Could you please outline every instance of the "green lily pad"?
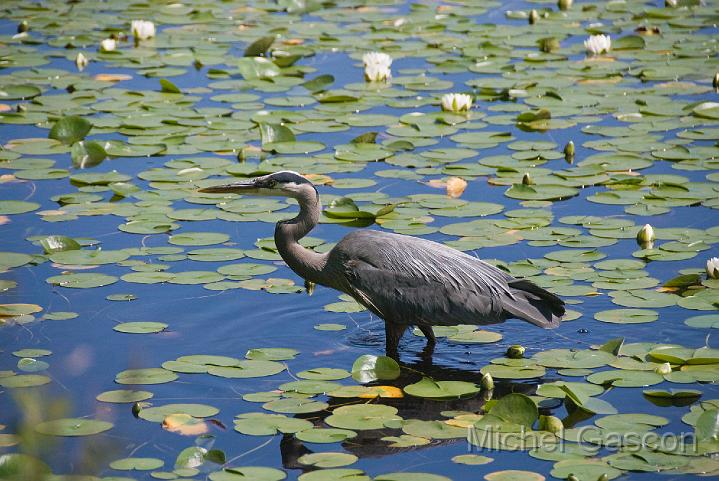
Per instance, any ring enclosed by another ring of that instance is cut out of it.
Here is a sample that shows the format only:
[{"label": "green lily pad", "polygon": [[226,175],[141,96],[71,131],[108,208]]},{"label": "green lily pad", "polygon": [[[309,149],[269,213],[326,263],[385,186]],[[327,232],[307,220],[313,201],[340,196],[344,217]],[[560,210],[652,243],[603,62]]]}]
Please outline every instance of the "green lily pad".
[{"label": "green lily pad", "polygon": [[95,397],[98,401],[112,403],[132,403],[146,400],[153,397],[153,393],[147,391],[133,390],[126,390],[116,390],[104,392]]},{"label": "green lily pad", "polygon": [[286,369],[285,365],[278,362],[266,360],[241,360],[236,365],[230,366],[209,366],[207,372],[212,375],[225,378],[249,378],[270,376],[278,373]]},{"label": "green lily pad", "polygon": [[313,428],[297,432],[295,436],[298,440],[311,443],[334,443],[339,442],[356,437],[358,434],[354,431],[345,429],[329,428]]},{"label": "green lily pad", "polygon": [[184,246],[203,246],[223,243],[229,240],[229,236],[221,233],[203,232],[189,232],[185,233],[177,234],[171,236],[168,242],[173,245]]},{"label": "green lily pad", "polygon": [[167,324],[159,322],[151,322],[144,321],[140,322],[128,322],[119,324],[113,327],[113,330],[120,332],[134,334],[141,334],[156,333],[165,330],[168,326]]},{"label": "green lily pad", "polygon": [[35,430],[42,434],[57,436],[66,436],[70,437],[95,435],[106,431],[112,428],[113,424],[108,422],[90,419],[80,418],[63,418],[39,423],[35,426]]},{"label": "green lily pad", "polygon": [[274,435],[278,433],[290,434],[311,429],[313,426],[311,422],[303,419],[292,418],[279,414],[255,413],[245,413],[237,417],[234,422],[234,429],[242,434],[258,436],[267,435]]},{"label": "green lily pad", "polygon": [[473,383],[461,381],[435,381],[425,376],[420,382],[408,385],[403,388],[404,392],[413,396],[434,399],[455,399],[475,394],[480,391],[480,387]]},{"label": "green lily pad", "polygon": [[51,379],[47,376],[35,374],[27,374],[23,375],[14,375],[6,377],[0,377],[0,386],[7,388],[21,388],[41,386],[50,383]]},{"label": "green lily pad", "polygon": [[40,204],[32,202],[21,201],[7,200],[0,200],[0,215],[5,215],[20,214],[30,212],[36,210],[40,207]]},{"label": "green lily pad", "polygon": [[167,404],[167,405],[144,408],[139,411],[138,417],[153,422],[162,422],[168,416],[175,414],[185,414],[197,418],[211,417],[219,413],[219,409],[212,406],[201,404]]},{"label": "green lily pad", "polygon": [[68,145],[83,140],[92,128],[92,124],[87,120],[78,116],[66,116],[58,120],[53,126],[49,134],[49,138],[58,140]]},{"label": "green lily pad", "polygon": [[361,404],[359,405],[350,405],[338,407],[324,421],[329,425],[336,428],[354,430],[365,430],[380,429],[384,427],[385,422],[393,421],[401,418],[396,415],[397,409],[390,406],[378,404]]},{"label": "green lily pad", "polygon": [[352,454],[336,452],[323,452],[321,453],[312,453],[306,454],[298,458],[298,462],[302,464],[319,468],[333,468],[345,466],[355,463],[359,458]]},{"label": "green lily pad", "polygon": [[358,382],[363,383],[367,383],[379,380],[393,380],[399,377],[400,373],[400,368],[395,360],[386,356],[363,355],[356,359],[352,367],[352,377]]},{"label": "green lily pad", "polygon": [[594,318],[603,322],[619,324],[629,324],[653,322],[659,318],[659,314],[655,311],[644,309],[615,309],[595,313]]},{"label": "green lily pad", "polygon": [[134,457],[130,458],[125,458],[113,461],[109,465],[111,469],[127,471],[133,470],[144,471],[148,471],[158,469],[165,465],[163,460],[155,458],[139,458]]},{"label": "green lily pad", "polygon": [[116,375],[115,380],[118,384],[162,384],[176,380],[178,377],[174,372],[160,368],[146,368],[144,369],[133,369],[122,371]]},{"label": "green lily pad", "polygon": [[49,277],[46,281],[51,284],[63,287],[72,288],[78,288],[82,289],[100,287],[113,284],[118,281],[118,278],[113,276],[96,273],[70,273],[72,274],[67,274]]}]

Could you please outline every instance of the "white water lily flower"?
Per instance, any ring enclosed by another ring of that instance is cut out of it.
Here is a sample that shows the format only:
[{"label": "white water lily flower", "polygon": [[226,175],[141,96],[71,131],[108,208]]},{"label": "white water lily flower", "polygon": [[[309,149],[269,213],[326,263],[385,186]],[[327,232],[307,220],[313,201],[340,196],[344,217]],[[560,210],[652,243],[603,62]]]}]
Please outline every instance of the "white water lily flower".
[{"label": "white water lily flower", "polygon": [[608,53],[611,49],[611,39],[609,35],[599,34],[601,35],[591,35],[588,39],[584,41],[584,46],[588,52],[594,55],[598,55],[604,53]]},{"label": "white water lily flower", "polygon": [[83,71],[86,66],[88,65],[89,61],[87,57],[81,52],[79,52],[76,57],[75,62],[77,67],[79,71]]},{"label": "white water lily flower", "polygon": [[379,52],[371,52],[363,55],[362,59],[364,66],[364,75],[366,80],[372,82],[388,81],[391,77],[391,70],[392,58],[387,54]]},{"label": "white water lily flower", "polygon": [[370,82],[383,82],[391,79],[391,69],[385,65],[377,64],[371,64],[365,66],[364,73],[365,79]]},{"label": "white water lily flower", "polygon": [[391,66],[393,60],[390,55],[380,52],[370,52],[364,54],[362,58],[364,66],[371,64],[381,64]]},{"label": "white water lily flower", "polygon": [[109,38],[105,39],[100,42],[100,51],[103,52],[110,52],[115,50],[117,46],[117,43],[115,39]]},{"label": "white water lily flower", "polygon": [[719,258],[714,257],[707,260],[706,265],[706,271],[708,278],[713,279],[719,279]]},{"label": "white water lily flower", "polygon": [[473,101],[471,95],[465,94],[450,93],[442,96],[441,101],[441,106],[443,111],[454,112],[468,112],[472,106]]},{"label": "white water lily flower", "polygon": [[154,23],[150,21],[138,20],[133,20],[131,23],[131,29],[132,33],[136,40],[145,40],[151,38],[155,36],[156,31]]}]

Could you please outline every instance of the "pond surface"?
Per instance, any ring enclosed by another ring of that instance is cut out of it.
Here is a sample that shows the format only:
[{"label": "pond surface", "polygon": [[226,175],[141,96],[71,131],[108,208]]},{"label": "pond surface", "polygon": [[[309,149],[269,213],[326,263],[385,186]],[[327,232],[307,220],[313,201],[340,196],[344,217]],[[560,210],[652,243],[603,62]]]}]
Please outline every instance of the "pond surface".
[{"label": "pond surface", "polygon": [[[0,479],[59,479],[364,480],[402,481],[567,479],[654,479],[658,470],[675,480],[719,473],[719,421],[719,352],[712,334],[719,325],[719,269],[704,266],[719,254],[719,106],[712,80],[717,71],[717,1],[576,2],[563,11],[553,2],[325,2],[297,0],[270,2],[32,3],[8,0],[0,8],[0,359]],[[293,201],[197,193],[199,188],[280,170],[297,170],[317,184],[326,211],[305,244],[323,253],[352,229],[365,228],[426,237],[488,260],[563,297],[570,310],[558,330],[545,331],[518,320],[488,327],[462,326],[437,329],[438,342],[432,361],[423,356],[424,338],[408,331],[400,345],[400,366],[384,357],[384,323],[333,289],[308,286],[282,262],[271,239],[275,222],[296,215]],[[391,81],[366,82],[361,57],[372,50],[392,55]],[[440,98],[449,92],[473,95],[469,112],[442,111]],[[612,36],[610,51],[590,53],[583,41],[598,33]],[[156,33],[133,42],[131,20],[153,20]],[[636,240],[644,224],[651,224],[653,243]],[[114,51],[100,51],[101,40],[117,39]],[[508,357],[512,345],[524,346],[524,356]]]}]

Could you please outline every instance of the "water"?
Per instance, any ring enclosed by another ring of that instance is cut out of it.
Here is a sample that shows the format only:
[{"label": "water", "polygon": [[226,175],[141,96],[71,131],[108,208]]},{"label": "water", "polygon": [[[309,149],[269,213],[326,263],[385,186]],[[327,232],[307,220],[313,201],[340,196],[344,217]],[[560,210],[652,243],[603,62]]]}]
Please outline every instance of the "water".
[{"label": "water", "polygon": [[[234,415],[261,410],[260,405],[241,400],[243,394],[273,390],[302,370],[320,367],[349,369],[357,356],[384,352],[383,323],[366,312],[348,314],[327,312],[322,307],[337,300],[337,292],[318,286],[312,294],[279,295],[242,289],[214,292],[195,285],[119,283],[94,289],[67,289],[48,285],[45,279],[63,270],[47,262],[0,273],[0,279],[17,281],[17,287],[1,294],[1,303],[32,303],[43,307],[44,312],[77,311],[78,319],[12,325],[0,329],[0,370],[18,370],[12,352],[24,348],[48,348],[51,383],[40,390],[43,402],[60,399],[67,403],[66,417],[96,417],[115,423],[111,432],[88,438],[60,438],[42,454],[56,473],[75,473],[88,456],[102,476],[123,474],[106,468],[109,461],[127,456],[156,457],[166,461],[163,470],[170,471],[178,453],[195,442],[194,438],[180,436],[133,416],[129,405],[96,402],[98,393],[123,387],[114,383],[115,373],[131,368],[154,367],[183,355],[212,354],[243,358],[248,348],[289,347],[302,353],[288,364],[289,370],[273,377],[235,380],[205,375],[180,375],[179,381],[145,387],[154,393],[151,403],[204,403],[220,408],[219,425],[210,425],[215,449],[225,451],[229,466],[265,466],[285,469],[290,480],[312,469],[297,462],[297,457],[308,452],[345,450],[361,458],[352,466],[372,476],[395,471],[436,473],[456,480],[504,469],[521,469],[548,474],[551,463],[508,451],[479,452],[495,459],[493,463],[479,467],[451,463],[451,457],[469,452],[465,440],[433,440],[430,445],[408,449],[387,448],[380,437],[398,434],[395,430],[368,431],[343,444],[302,444],[290,435],[267,437],[242,436],[231,429]],[[505,336],[501,342],[485,345],[462,345],[439,340],[431,366],[422,359],[423,339],[407,333],[399,347],[406,367],[401,383],[418,381],[418,371],[437,379],[479,382],[479,369],[504,353],[510,344],[523,344],[528,356],[550,348],[585,348],[621,336],[628,342],[680,343],[690,347],[715,346],[708,329],[687,329],[682,320],[700,313],[674,306],[660,309],[660,320],[646,324],[606,324],[591,319],[594,312],[617,308],[605,291],[599,296],[577,297],[582,317],[553,331],[543,331],[515,319],[491,328]],[[10,222],[0,226],[4,251],[36,254],[41,251],[25,239],[31,236],[52,234],[98,239],[105,250],[167,245],[166,235],[142,236],[118,232],[119,216],[83,216],[69,222],[45,223],[33,213],[10,216]],[[644,218],[625,214],[622,207],[587,202],[587,196],[605,190],[603,186],[583,189],[578,197],[552,204],[553,223],[567,215],[596,215],[630,219],[639,225],[649,222],[656,228],[680,227],[706,229],[717,225],[714,210],[704,207],[676,207],[666,214]],[[389,167],[383,163],[370,163],[357,174],[329,174],[336,178],[371,178],[378,183],[370,188],[346,191],[321,185],[319,193],[337,195],[356,192],[384,192],[393,197],[443,192],[416,181],[385,178],[373,174]],[[44,211],[59,207],[50,197],[78,190],[67,179],[0,183],[0,198],[38,202]],[[224,232],[230,235],[232,246],[250,250],[257,239],[271,236],[273,228],[269,223],[210,221],[180,221],[182,231]],[[653,413],[669,418],[665,432],[683,432],[691,429],[679,420],[688,410],[659,408],[647,402],[638,388],[614,388],[601,396],[623,411]],[[402,418],[436,420],[444,410],[480,411],[482,398],[442,402],[407,397],[384,402],[397,407]],[[332,72],[337,87],[358,81],[359,70],[345,52],[322,52],[299,63],[317,69],[313,76]],[[552,140],[560,148],[571,138],[577,146],[576,160],[598,153],[581,145],[597,137],[581,133],[579,126],[546,132],[524,132],[512,125],[489,126],[489,130],[511,130],[517,140]],[[178,158],[212,156],[204,154],[110,159],[90,171],[103,172],[115,170],[132,176],[135,184],[149,188],[136,174]],[[508,246],[482,248],[475,255],[507,262],[539,257],[560,247],[534,247],[522,242]],[[521,208],[520,202],[503,196],[505,188],[488,184],[483,176],[470,181],[462,200],[502,203],[506,210]],[[715,246],[690,261],[652,262],[645,269],[663,282],[677,275],[680,269],[703,267],[703,259],[717,254]],[[132,69],[112,68],[101,62],[93,62],[84,73],[90,76],[104,72],[133,74],[133,79],[117,85],[129,90],[157,90],[157,78],[145,78]],[[14,433],[23,414],[13,390],[0,391],[0,423]],[[128,336],[111,330],[118,322],[159,321],[170,325],[164,333]],[[45,127],[4,124],[0,129],[2,145],[13,139],[48,136]],[[301,135],[300,140],[318,140],[331,147],[378,128],[353,128],[345,132]],[[676,171],[669,162],[656,162],[642,174],[680,174],[695,182],[706,182],[707,171]],[[207,85],[208,66],[171,79],[182,91]],[[637,248],[634,239],[626,239],[599,249],[611,259],[630,258]],[[503,11],[526,8],[525,2],[509,2],[474,20],[518,24],[504,18]],[[172,271],[215,270],[226,262],[170,261]],[[321,224],[310,234],[332,243],[350,231],[339,225]],[[508,392],[533,393],[538,381],[501,382],[495,397]],[[400,115],[415,110],[432,113],[437,107],[427,106],[410,110],[379,106],[365,112]],[[421,58],[396,59],[394,71],[429,67]],[[273,262],[279,269],[269,276],[302,281],[281,262]],[[505,143],[495,148],[481,150],[469,163],[491,155],[508,154]],[[691,384],[709,400],[718,396],[716,384]],[[317,331],[311,326],[322,323],[342,323],[348,327],[342,332]],[[450,78],[458,89],[477,74],[463,73],[433,77]],[[109,265],[94,269],[117,277],[131,271],[125,266]],[[71,168],[69,154],[37,156],[56,160],[55,168]],[[105,295],[132,293],[138,298],[131,302],[109,302]],[[3,14],[0,35],[12,35],[16,23]],[[66,59],[52,58],[44,67],[71,70]],[[436,217],[431,225],[437,227],[466,219]],[[554,171],[567,167],[561,158],[541,165]],[[714,93],[675,97],[693,101],[710,100]],[[220,106],[208,98],[222,91],[206,94],[197,107]],[[653,475],[627,472],[622,479],[649,479]],[[550,371],[540,382],[570,379]],[[453,236],[436,233],[425,236],[436,241],[454,240]],[[180,199],[171,205],[175,209],[199,207]],[[433,148],[456,146],[450,138],[442,138]],[[605,115],[599,125],[625,125]],[[124,139],[117,133],[105,133],[91,138]],[[158,263],[157,256],[138,256],[133,258]],[[679,388],[683,385],[664,383],[654,388]],[[146,473],[133,472],[135,479],[151,479]],[[551,413],[562,418],[566,412],[562,406]],[[479,100],[481,111],[495,104]],[[701,34],[716,35],[715,27],[703,30]],[[289,94],[308,95],[297,86]],[[697,141],[696,146],[712,146],[712,141]],[[23,69],[8,68],[3,73],[9,75]],[[286,94],[262,93],[263,99]],[[310,414],[309,418],[320,426],[320,418]],[[6,447],[0,453],[17,451],[15,447]],[[673,474],[670,479],[682,479],[687,475]]]}]

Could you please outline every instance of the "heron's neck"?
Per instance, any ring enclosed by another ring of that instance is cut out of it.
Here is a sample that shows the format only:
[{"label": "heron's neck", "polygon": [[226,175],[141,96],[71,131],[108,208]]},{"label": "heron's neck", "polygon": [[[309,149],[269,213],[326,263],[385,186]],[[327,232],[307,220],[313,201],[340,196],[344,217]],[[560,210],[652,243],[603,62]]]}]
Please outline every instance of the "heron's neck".
[{"label": "heron's neck", "polygon": [[310,232],[318,224],[321,208],[316,191],[312,188],[302,192],[297,198],[300,208],[300,212],[295,218],[277,223],[274,237],[275,243],[282,258],[292,270],[302,277],[316,283],[322,283],[322,273],[327,261],[327,255],[314,252],[300,245],[298,241]]}]

